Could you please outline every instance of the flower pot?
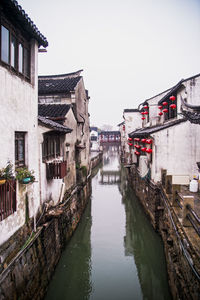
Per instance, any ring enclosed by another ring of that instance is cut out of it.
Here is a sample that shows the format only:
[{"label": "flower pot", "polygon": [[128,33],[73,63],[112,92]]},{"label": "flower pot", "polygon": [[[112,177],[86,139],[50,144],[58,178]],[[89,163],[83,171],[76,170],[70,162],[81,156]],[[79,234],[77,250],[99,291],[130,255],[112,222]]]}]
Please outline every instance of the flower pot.
[{"label": "flower pot", "polygon": [[5,184],[6,180],[7,179],[0,179],[0,185],[1,185]]},{"label": "flower pot", "polygon": [[23,185],[24,184],[27,184],[31,182],[31,178],[29,177],[25,178],[22,180]]}]

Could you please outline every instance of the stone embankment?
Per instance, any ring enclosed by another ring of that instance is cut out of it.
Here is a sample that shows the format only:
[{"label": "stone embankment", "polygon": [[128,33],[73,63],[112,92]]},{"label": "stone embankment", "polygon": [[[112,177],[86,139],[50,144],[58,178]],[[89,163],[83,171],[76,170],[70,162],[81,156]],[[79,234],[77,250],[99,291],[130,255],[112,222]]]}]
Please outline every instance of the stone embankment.
[{"label": "stone embankment", "polygon": [[[190,215],[188,212],[189,202],[194,209],[194,200],[192,205],[191,201],[195,197],[187,196],[181,196],[181,188],[170,186],[169,178],[164,178],[163,176],[162,184],[156,185],[148,179],[141,178],[135,166],[131,166],[128,170],[128,179],[130,184],[133,188],[140,201],[154,228],[161,235],[164,245],[169,277],[169,282],[171,289],[173,299],[190,299],[200,300],[200,240],[198,223],[195,226],[195,218],[191,219]],[[196,203],[196,207],[199,207],[199,203]],[[196,220],[198,221],[198,215],[196,215]],[[192,220],[192,223],[187,221]]]}]

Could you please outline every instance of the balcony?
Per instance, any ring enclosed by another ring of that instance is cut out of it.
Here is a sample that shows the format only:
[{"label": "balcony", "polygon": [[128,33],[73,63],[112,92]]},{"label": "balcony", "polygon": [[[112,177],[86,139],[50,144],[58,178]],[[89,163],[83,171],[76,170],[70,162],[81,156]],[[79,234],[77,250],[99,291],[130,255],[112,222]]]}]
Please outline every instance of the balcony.
[{"label": "balcony", "polygon": [[53,179],[60,179],[64,178],[67,174],[67,162],[65,161],[61,162],[54,162],[46,163],[46,175],[48,180]]},{"label": "balcony", "polygon": [[10,215],[14,213],[16,210],[17,203],[16,202],[16,181],[14,180],[7,180],[5,183],[0,185],[0,221],[4,220],[5,219]]}]

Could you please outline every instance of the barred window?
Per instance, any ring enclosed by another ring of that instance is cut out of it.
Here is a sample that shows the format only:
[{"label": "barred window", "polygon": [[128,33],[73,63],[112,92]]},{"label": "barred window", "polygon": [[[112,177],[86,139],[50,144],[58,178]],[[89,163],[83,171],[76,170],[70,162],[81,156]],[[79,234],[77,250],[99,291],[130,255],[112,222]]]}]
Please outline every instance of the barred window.
[{"label": "barred window", "polygon": [[21,166],[25,166],[25,132],[15,132],[15,166],[19,167]]},{"label": "barred window", "polygon": [[42,155],[43,161],[45,161],[51,159],[56,158],[60,156],[60,136],[54,135],[45,135],[42,147]]}]

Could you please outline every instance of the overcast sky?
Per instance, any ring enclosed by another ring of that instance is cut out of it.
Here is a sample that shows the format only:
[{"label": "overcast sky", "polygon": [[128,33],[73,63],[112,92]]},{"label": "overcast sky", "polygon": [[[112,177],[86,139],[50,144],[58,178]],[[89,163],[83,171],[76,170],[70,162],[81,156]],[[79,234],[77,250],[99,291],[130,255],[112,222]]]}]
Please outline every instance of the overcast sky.
[{"label": "overcast sky", "polygon": [[173,86],[180,80],[200,73],[200,0],[59,0],[55,1],[45,0],[17,0],[23,8],[49,42],[48,53],[39,53],[39,75],[70,73],[82,69],[85,86],[91,96],[89,107],[91,125],[100,126],[104,124],[116,125],[122,121],[123,108],[136,108],[143,101]]}]

